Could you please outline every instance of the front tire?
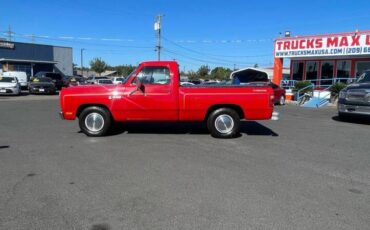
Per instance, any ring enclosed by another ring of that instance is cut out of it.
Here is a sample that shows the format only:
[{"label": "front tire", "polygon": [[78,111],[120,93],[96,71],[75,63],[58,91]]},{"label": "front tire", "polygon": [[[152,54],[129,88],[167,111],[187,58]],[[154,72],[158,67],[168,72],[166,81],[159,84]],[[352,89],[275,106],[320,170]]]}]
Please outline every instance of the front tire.
[{"label": "front tire", "polygon": [[238,133],[239,135],[240,125],[240,118],[238,114],[235,110],[228,108],[221,108],[212,112],[208,117],[207,121],[207,125],[208,129],[213,137],[220,138],[230,138],[235,137]]},{"label": "front tire", "polygon": [[80,114],[79,117],[79,125],[82,132],[89,136],[95,137],[102,136],[106,135],[107,133],[110,129],[112,122],[112,118],[110,112],[106,109],[101,107],[95,106],[85,108]]}]

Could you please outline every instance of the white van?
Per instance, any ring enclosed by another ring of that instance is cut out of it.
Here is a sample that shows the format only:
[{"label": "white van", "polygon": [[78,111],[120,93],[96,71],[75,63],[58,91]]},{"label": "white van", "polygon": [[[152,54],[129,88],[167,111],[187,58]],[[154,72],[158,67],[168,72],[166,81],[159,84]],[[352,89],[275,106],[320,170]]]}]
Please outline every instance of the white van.
[{"label": "white van", "polygon": [[7,71],[9,72],[4,72],[3,75],[5,77],[15,77],[17,78],[19,83],[21,86],[22,87],[26,87],[28,86],[28,82],[27,75],[25,72],[13,71]]}]

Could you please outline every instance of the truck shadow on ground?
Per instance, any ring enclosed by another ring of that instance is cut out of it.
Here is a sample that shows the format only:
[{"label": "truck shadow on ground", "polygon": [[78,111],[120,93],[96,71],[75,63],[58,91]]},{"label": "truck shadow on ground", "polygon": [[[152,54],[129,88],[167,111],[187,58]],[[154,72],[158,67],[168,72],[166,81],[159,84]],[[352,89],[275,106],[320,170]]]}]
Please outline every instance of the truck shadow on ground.
[{"label": "truck shadow on ground", "polygon": [[[118,135],[123,133],[132,134],[141,134],[139,133],[148,134],[182,134],[205,135],[210,135],[205,122],[187,122],[181,123],[175,122],[131,122],[129,123],[117,123],[112,131],[109,135]],[[273,136],[280,136],[269,128],[255,121],[241,121],[240,133],[242,133],[236,137],[240,137],[243,135],[250,135]]]},{"label": "truck shadow on ground", "polygon": [[357,115],[357,116],[341,118],[338,117],[340,116],[334,116],[333,115],[332,120],[340,122],[349,123],[357,124],[370,125],[370,118],[366,116],[361,116]]}]

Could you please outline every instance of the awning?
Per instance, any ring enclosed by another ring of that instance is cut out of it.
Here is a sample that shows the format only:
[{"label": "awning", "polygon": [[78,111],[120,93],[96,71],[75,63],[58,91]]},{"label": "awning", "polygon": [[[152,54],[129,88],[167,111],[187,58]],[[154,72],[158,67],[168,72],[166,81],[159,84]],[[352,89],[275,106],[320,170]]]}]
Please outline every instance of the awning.
[{"label": "awning", "polygon": [[53,61],[39,60],[35,60],[19,59],[14,59],[0,58],[0,62],[21,62],[34,63],[51,64],[56,64],[59,62]]}]

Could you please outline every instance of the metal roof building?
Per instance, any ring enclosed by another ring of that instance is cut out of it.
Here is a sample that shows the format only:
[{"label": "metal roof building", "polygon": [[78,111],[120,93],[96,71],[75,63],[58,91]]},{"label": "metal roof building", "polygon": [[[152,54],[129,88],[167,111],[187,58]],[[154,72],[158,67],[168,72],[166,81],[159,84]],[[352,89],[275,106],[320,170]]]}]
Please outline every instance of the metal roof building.
[{"label": "metal roof building", "polygon": [[32,76],[38,72],[42,71],[53,72],[58,72],[64,75],[73,75],[73,60],[72,53],[73,51],[71,47],[65,47],[39,44],[16,42],[0,40],[0,72],[13,71],[21,71],[26,72],[28,76]]}]

